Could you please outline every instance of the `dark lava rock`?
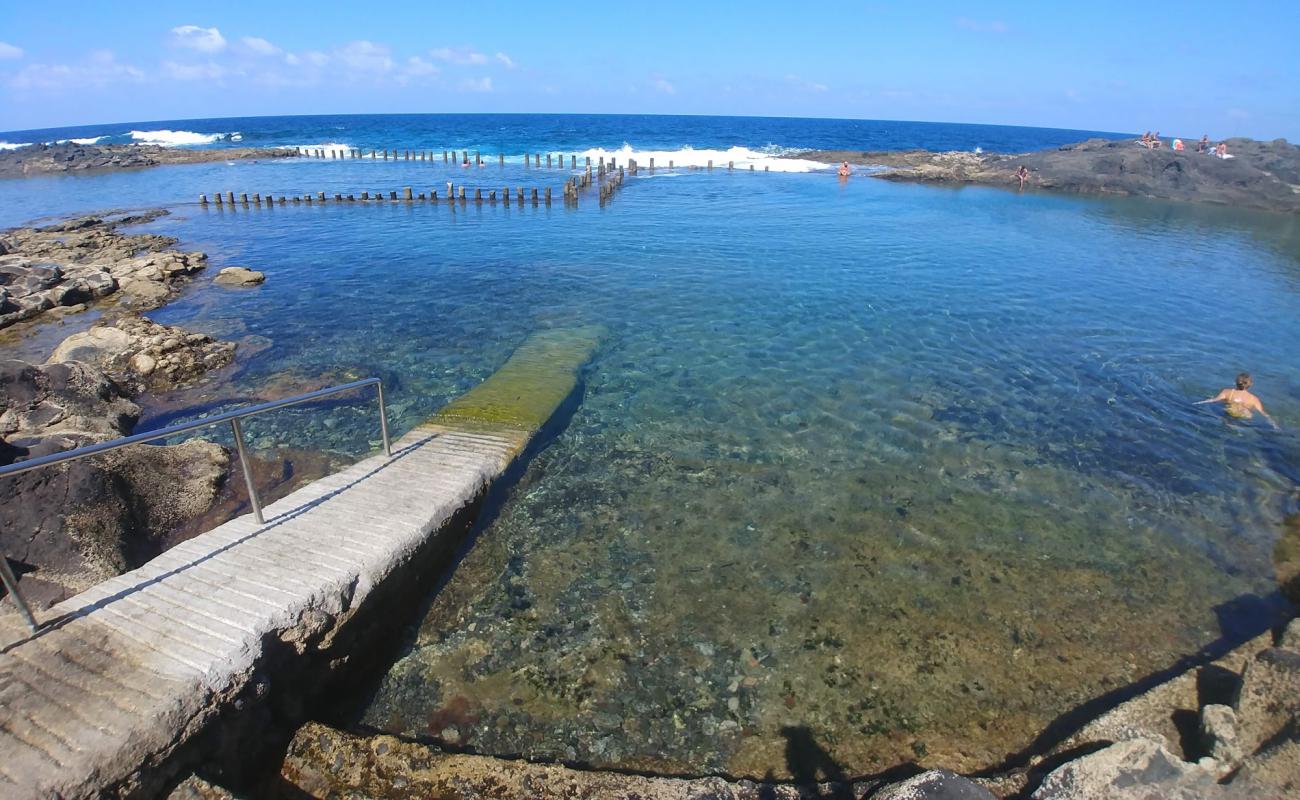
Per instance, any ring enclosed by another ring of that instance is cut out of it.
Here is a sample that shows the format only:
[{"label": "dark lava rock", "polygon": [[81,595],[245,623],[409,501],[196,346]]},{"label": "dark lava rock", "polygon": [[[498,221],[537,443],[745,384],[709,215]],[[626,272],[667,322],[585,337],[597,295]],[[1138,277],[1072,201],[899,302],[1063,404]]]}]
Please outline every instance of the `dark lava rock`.
[{"label": "dark lava rock", "polygon": [[[87,459],[39,469],[0,481],[0,553],[17,563],[21,586],[36,582],[61,589],[39,593],[40,605],[46,605],[140,564],[157,554],[166,533],[211,508],[228,474],[229,456],[219,444],[196,440],[173,446],[139,445]],[[129,434],[140,413],[116,383],[92,365],[75,362],[37,365],[11,360],[0,362],[0,437],[0,463],[7,464]]]}]

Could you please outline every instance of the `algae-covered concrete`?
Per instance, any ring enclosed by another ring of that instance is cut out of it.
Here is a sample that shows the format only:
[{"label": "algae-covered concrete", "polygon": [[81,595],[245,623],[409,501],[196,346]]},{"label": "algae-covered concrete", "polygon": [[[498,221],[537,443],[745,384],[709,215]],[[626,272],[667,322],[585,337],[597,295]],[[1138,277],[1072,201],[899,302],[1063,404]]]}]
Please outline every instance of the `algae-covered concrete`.
[{"label": "algae-covered concrete", "polygon": [[109,580],[53,608],[50,623],[38,636],[8,644],[0,653],[0,796],[7,798],[151,796],[187,767],[246,769],[264,753],[272,732],[301,724],[306,703],[329,687],[328,674],[356,668],[382,646],[379,635],[399,624],[413,590],[418,594],[466,528],[465,509],[475,509],[490,482],[502,474],[578,386],[578,370],[597,344],[599,331],[555,331],[528,340],[497,376],[395,443],[393,457],[375,456],[299,490],[265,509],[265,525],[242,516],[176,547],[138,569]]}]

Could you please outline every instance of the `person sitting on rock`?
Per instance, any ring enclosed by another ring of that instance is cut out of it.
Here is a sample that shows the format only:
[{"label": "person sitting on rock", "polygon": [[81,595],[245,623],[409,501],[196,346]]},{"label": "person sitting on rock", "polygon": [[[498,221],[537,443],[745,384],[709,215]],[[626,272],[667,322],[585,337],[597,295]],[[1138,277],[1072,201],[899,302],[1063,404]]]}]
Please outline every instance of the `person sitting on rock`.
[{"label": "person sitting on rock", "polygon": [[1016,176],[1019,181],[1019,187],[1022,191],[1025,186],[1030,174],[1026,166],[1022,164],[1019,167],[1017,171]]},{"label": "person sitting on rock", "polygon": [[1258,411],[1276,430],[1280,426],[1268,415],[1258,397],[1249,391],[1253,383],[1253,378],[1249,373],[1243,372],[1236,377],[1235,388],[1225,388],[1215,396],[1194,404],[1225,403],[1225,413],[1229,416],[1239,419],[1251,419],[1253,411]]},{"label": "person sitting on rock", "polygon": [[1179,138],[1175,138],[1173,142],[1172,149],[1176,151],[1181,151],[1185,150],[1183,141]]},{"label": "person sitting on rock", "polygon": [[1198,144],[1197,149],[1197,153],[1206,153],[1210,150],[1210,145],[1207,133],[1202,138]]},{"label": "person sitting on rock", "polygon": [[1148,148],[1152,147],[1151,146],[1151,132],[1147,131],[1141,136],[1140,140],[1140,144]]}]

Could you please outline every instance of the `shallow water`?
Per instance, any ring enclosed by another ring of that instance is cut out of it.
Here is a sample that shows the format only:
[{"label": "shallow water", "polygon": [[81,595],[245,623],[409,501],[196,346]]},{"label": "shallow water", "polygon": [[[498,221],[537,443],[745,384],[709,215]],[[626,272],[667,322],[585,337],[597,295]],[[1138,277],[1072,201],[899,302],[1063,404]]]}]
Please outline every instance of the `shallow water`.
[{"label": "shallow water", "polygon": [[[363,724],[485,752],[684,773],[782,774],[785,725],[805,725],[847,772],[872,772],[909,760],[977,770],[1027,746],[1057,716],[1213,644],[1261,629],[1277,605],[1271,554],[1286,515],[1296,513],[1300,414],[1300,232],[1288,218],[1141,201],[1101,201],[984,189],[949,190],[811,175],[712,172],[633,178],[608,208],[429,206],[299,207],[227,212],[186,207],[150,226],[228,263],[266,270],[264,287],[231,291],[200,284],[152,317],[242,341],[236,391],[379,374],[389,385],[399,432],[493,372],[532,331],[603,324],[608,334],[585,373],[585,397],[562,434],[534,460],[494,521],[479,537],[365,710]],[[250,437],[264,450],[291,443],[357,456],[378,438],[371,409],[358,402],[324,415],[303,409],[249,421]],[[402,184],[400,169],[355,163],[240,166],[263,188],[292,175],[351,189]],[[1231,421],[1189,402],[1215,393],[1244,368],[1285,431]],[[166,178],[177,196],[219,179],[218,165]],[[143,197],[148,177],[114,179]]]}]

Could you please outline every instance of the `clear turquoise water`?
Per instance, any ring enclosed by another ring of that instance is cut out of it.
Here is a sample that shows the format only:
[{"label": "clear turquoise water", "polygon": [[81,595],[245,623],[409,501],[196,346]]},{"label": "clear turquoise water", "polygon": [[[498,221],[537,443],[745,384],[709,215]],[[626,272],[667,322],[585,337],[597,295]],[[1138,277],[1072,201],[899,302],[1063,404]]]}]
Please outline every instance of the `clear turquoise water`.
[{"label": "clear turquoise water", "polygon": [[[870,772],[913,758],[973,770],[1022,748],[1054,717],[1222,639],[1258,629],[1278,606],[1272,552],[1297,504],[1300,403],[1300,227],[1294,219],[1185,205],[908,186],[814,174],[711,173],[638,177],[604,210],[588,199],[579,208],[309,207],[223,212],[186,205],[152,226],[225,263],[265,270],[269,280],[257,290],[215,290],[202,279],[153,318],[243,341],[236,389],[374,373],[388,381],[400,431],[491,373],[534,330],[598,322],[609,334],[585,374],[585,397],[566,430],[535,459],[494,522],[481,535],[364,711],[363,724],[487,752],[678,772],[761,773],[783,765],[781,725],[806,724],[849,771]],[[405,165],[299,163],[196,167],[89,179],[145,205],[147,195],[297,185],[342,191],[406,185]],[[360,405],[340,410],[328,424],[305,412],[267,419],[249,430],[264,449],[287,443],[358,455],[376,436]],[[1190,402],[1216,392],[1245,368],[1283,431],[1234,422]],[[57,181],[30,186],[60,199],[77,186]]]}]

